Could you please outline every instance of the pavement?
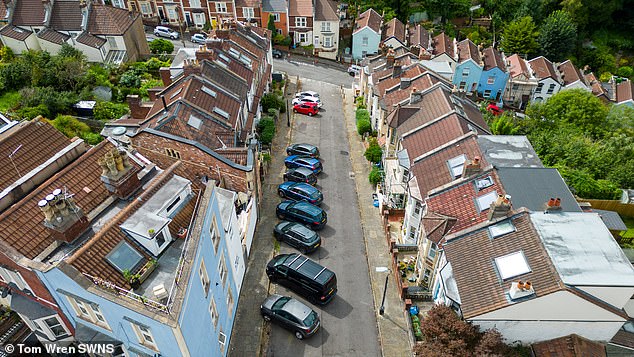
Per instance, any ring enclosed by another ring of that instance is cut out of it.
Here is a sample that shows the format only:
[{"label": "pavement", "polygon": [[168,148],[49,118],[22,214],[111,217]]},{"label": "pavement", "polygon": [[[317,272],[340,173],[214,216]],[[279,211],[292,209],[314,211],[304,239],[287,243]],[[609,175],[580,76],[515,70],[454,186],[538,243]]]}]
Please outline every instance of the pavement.
[{"label": "pavement", "polygon": [[[378,209],[373,206],[372,195],[374,189],[368,180],[370,165],[364,157],[365,147],[356,131],[353,90],[342,86],[342,97],[352,165],[358,199],[372,291],[382,356],[388,357],[412,356],[411,336],[404,304],[398,294],[393,272],[380,272],[375,268],[391,266],[387,241],[384,236],[381,217]],[[227,356],[266,356],[269,328],[260,316],[259,307],[272,288],[265,273],[266,264],[273,257],[274,239],[271,233],[276,222],[275,213],[276,200],[264,200],[260,203],[258,223],[240,296]],[[292,141],[292,128],[287,127],[284,113],[278,120],[276,133],[271,149],[272,160],[262,183],[265,197],[275,197],[277,185],[272,176],[283,169],[284,150],[287,144]],[[384,303],[384,315],[379,314],[387,276],[387,286]],[[290,81],[287,93],[295,93],[295,84]]]}]

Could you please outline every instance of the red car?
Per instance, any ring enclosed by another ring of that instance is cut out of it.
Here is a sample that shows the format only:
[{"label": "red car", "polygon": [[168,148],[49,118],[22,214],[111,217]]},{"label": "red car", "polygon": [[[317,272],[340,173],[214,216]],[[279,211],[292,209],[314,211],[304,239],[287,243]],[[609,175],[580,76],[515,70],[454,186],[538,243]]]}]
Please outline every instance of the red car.
[{"label": "red car", "polygon": [[503,109],[492,103],[490,103],[487,107],[487,111],[488,111],[494,115],[497,116],[502,114],[503,113]]},{"label": "red car", "polygon": [[297,113],[305,114],[309,116],[313,116],[319,112],[318,104],[317,103],[307,102],[303,102],[297,104],[293,106],[293,110],[296,114]]}]

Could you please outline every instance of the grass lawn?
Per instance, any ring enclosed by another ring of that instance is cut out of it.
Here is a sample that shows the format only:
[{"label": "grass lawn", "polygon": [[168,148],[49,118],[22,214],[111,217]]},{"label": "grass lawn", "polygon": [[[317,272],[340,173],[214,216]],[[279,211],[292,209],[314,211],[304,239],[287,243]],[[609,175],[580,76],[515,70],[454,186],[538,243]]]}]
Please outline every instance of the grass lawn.
[{"label": "grass lawn", "polygon": [[17,105],[19,101],[20,97],[20,96],[19,92],[15,91],[10,91],[12,92],[7,92],[3,93],[0,97],[0,110],[1,112],[5,112],[10,109],[11,109]]},{"label": "grass lawn", "polygon": [[623,235],[624,238],[634,238],[634,218],[632,217],[621,216],[622,219],[628,229]]}]

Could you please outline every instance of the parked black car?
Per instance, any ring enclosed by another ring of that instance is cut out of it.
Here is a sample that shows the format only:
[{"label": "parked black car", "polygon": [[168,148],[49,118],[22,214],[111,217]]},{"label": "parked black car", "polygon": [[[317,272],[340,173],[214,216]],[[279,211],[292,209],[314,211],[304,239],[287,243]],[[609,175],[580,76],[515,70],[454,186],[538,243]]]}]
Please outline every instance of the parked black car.
[{"label": "parked black car", "polygon": [[307,183],[286,181],[278,186],[278,195],[283,198],[292,200],[297,201],[305,201],[317,206],[321,205],[323,199],[323,195],[321,191]]},{"label": "parked black car", "polygon": [[274,230],[274,235],[277,240],[284,242],[293,247],[294,247],[304,254],[314,252],[321,244],[321,238],[317,233],[303,225],[295,222],[284,221],[278,224],[277,224]]},{"label": "parked black car", "polygon": [[318,230],[322,229],[327,222],[327,213],[322,209],[309,203],[301,201],[283,201],[276,207],[276,214],[279,219],[298,222],[306,225],[313,229]]},{"label": "parked black car", "polygon": [[332,271],[316,262],[300,254],[283,254],[276,256],[267,264],[266,273],[271,282],[278,283],[307,298],[311,303],[316,304],[324,305],[328,303],[335,297],[337,290],[337,281],[336,274]]},{"label": "parked black car", "polygon": [[283,57],[283,53],[279,50],[275,49],[272,50],[272,55],[274,58],[278,58],[279,59]]},{"label": "parked black car", "polygon": [[287,155],[296,155],[309,156],[315,158],[319,158],[320,153],[318,147],[313,145],[304,143],[298,144],[293,144],[287,147],[286,150]]},{"label": "parked black car", "polygon": [[266,299],[260,307],[263,318],[267,321],[272,321],[289,330],[294,332],[296,338],[301,339],[312,336],[320,327],[320,320],[318,314],[313,310],[301,302],[290,297],[273,294]]},{"label": "parked black car", "polygon": [[303,167],[296,168],[290,169],[285,172],[283,177],[284,181],[303,182],[307,183],[314,186],[317,182],[317,176],[313,172],[313,171],[307,168]]}]

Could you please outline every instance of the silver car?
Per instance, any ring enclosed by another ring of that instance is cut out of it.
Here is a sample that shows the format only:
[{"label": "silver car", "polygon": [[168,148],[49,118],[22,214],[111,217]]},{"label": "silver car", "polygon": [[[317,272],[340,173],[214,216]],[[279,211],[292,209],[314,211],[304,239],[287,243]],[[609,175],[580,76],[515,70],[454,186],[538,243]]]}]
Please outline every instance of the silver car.
[{"label": "silver car", "polygon": [[320,328],[320,320],[318,314],[313,310],[298,300],[287,296],[274,294],[265,299],[261,306],[261,314],[266,321],[271,321],[293,332],[296,338],[300,340],[313,335]]},{"label": "silver car", "polygon": [[173,39],[177,39],[180,37],[179,36],[178,32],[174,31],[167,27],[163,26],[156,26],[153,32],[155,36],[158,36]]}]

